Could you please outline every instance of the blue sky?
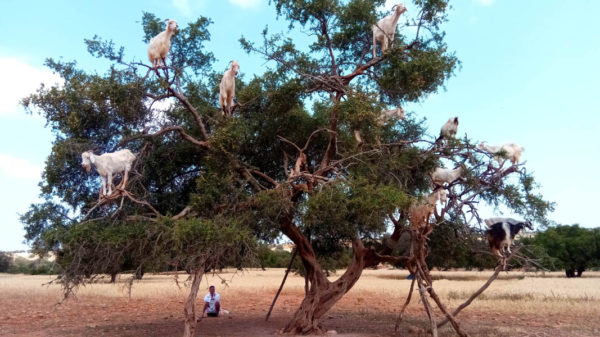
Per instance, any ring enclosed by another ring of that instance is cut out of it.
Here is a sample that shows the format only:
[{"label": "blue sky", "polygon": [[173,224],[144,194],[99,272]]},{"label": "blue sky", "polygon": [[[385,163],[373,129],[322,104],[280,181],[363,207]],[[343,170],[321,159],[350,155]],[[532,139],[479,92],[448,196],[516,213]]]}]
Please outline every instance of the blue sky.
[{"label": "blue sky", "polygon": [[[406,105],[405,109],[425,118],[432,134],[451,116],[460,116],[459,134],[494,144],[515,141],[526,148],[522,159],[541,185],[541,191],[547,199],[557,203],[556,211],[549,218],[559,223],[578,223],[587,227],[600,226],[593,210],[600,182],[599,174],[593,173],[600,165],[597,134],[600,117],[597,81],[600,77],[600,21],[596,18],[600,10],[600,1],[584,0],[570,2],[546,0],[517,1],[499,0],[463,0],[453,2],[448,22],[445,26],[448,44],[462,62],[462,67],[446,85],[446,90],[426,98],[422,103]],[[40,175],[51,146],[52,135],[39,116],[26,115],[17,101],[36,89],[41,82],[52,84],[59,79],[42,65],[46,57],[76,60],[84,69],[104,72],[107,63],[89,56],[82,40],[96,34],[126,47],[126,57],[146,61],[146,45],[142,42],[141,17],[144,10],[161,17],[176,19],[181,27],[199,15],[207,16],[215,22],[209,27],[213,40],[206,46],[217,58],[216,69],[224,69],[229,60],[237,59],[246,78],[263,71],[265,64],[259,56],[244,54],[238,42],[241,35],[258,42],[263,27],[268,24],[271,31],[284,31],[288,24],[275,20],[275,13],[266,0],[219,0],[71,1],[61,0],[47,1],[3,0],[0,18],[0,64],[3,74],[0,84],[0,240],[0,250],[25,249],[23,227],[18,218],[38,196]],[[308,39],[303,33],[295,31],[296,43],[300,45]]]}]

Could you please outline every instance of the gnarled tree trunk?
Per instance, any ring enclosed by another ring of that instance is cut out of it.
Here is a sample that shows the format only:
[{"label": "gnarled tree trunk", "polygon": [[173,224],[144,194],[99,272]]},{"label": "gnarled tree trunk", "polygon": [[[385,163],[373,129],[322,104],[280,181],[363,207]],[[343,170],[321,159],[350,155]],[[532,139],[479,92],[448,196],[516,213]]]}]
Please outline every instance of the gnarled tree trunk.
[{"label": "gnarled tree trunk", "polygon": [[203,265],[194,272],[194,274],[189,294],[184,310],[184,332],[183,337],[191,337],[195,336],[197,322],[196,315],[196,301],[197,295],[199,288],[204,272]]},{"label": "gnarled tree trunk", "polygon": [[284,329],[284,332],[291,333],[299,333],[303,334],[324,332],[325,330],[320,321],[321,317],[333,307],[354,285],[360,277],[365,264],[365,258],[366,250],[361,241],[357,238],[352,241],[352,246],[354,253],[354,259],[342,276],[333,282],[329,281],[317,260],[314,252],[308,240],[298,229],[293,223],[289,222],[283,226],[285,234],[296,244],[297,250],[306,271],[309,284],[309,288],[303,301],[291,320]]}]

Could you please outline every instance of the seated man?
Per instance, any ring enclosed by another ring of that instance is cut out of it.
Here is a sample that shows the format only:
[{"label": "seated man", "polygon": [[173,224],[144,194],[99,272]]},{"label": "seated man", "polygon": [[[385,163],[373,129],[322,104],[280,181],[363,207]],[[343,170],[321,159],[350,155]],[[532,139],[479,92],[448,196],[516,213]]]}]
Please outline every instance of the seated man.
[{"label": "seated man", "polygon": [[209,288],[209,292],[204,298],[204,303],[203,317],[205,311],[209,317],[218,317],[220,310],[220,298],[219,294],[215,292],[215,287],[211,285]]}]

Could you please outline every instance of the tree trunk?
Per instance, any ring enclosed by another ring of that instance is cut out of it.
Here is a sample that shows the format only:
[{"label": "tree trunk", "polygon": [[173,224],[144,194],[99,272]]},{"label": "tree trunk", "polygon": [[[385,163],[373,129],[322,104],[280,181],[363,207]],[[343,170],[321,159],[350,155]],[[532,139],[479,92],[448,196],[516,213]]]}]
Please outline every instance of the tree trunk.
[{"label": "tree trunk", "polygon": [[566,276],[567,278],[571,278],[575,276],[575,274],[574,269],[570,268],[571,269],[567,269],[565,270]]},{"label": "tree trunk", "polygon": [[183,337],[191,337],[195,336],[197,322],[196,317],[196,301],[197,295],[199,288],[204,272],[204,266],[200,266],[194,273],[193,279],[189,294],[184,310],[184,332]]},{"label": "tree trunk", "polygon": [[118,273],[116,272],[112,272],[111,274],[111,278],[110,283],[115,283],[116,281],[116,277]]},{"label": "tree trunk", "polygon": [[144,274],[144,272],[143,267],[140,267],[140,268],[136,270],[135,277],[136,280],[141,280]]},{"label": "tree trunk", "polygon": [[313,249],[308,245],[297,249],[305,267],[310,285],[309,290],[295,314],[284,330],[287,333],[298,333],[302,334],[315,333],[322,333],[326,331],[320,322],[321,317],[331,309],[353,286],[359,279],[364,268],[364,261],[365,251],[364,247],[359,239],[355,239],[352,243],[354,254],[354,259],[343,275],[334,282],[329,281],[316,260]]}]

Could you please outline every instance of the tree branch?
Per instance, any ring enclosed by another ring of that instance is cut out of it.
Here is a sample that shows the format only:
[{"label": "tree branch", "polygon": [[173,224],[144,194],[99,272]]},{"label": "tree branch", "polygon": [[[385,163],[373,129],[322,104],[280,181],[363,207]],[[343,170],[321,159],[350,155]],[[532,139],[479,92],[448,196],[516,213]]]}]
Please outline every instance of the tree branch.
[{"label": "tree branch", "polygon": [[182,137],[182,138],[191,143],[197,146],[205,149],[209,147],[208,141],[201,141],[188,134],[182,127],[178,126],[167,126],[152,134],[143,133],[138,135],[132,136],[121,140],[119,144],[124,145],[134,140],[142,138],[152,138],[160,136],[166,133],[175,131],[179,133]]}]

